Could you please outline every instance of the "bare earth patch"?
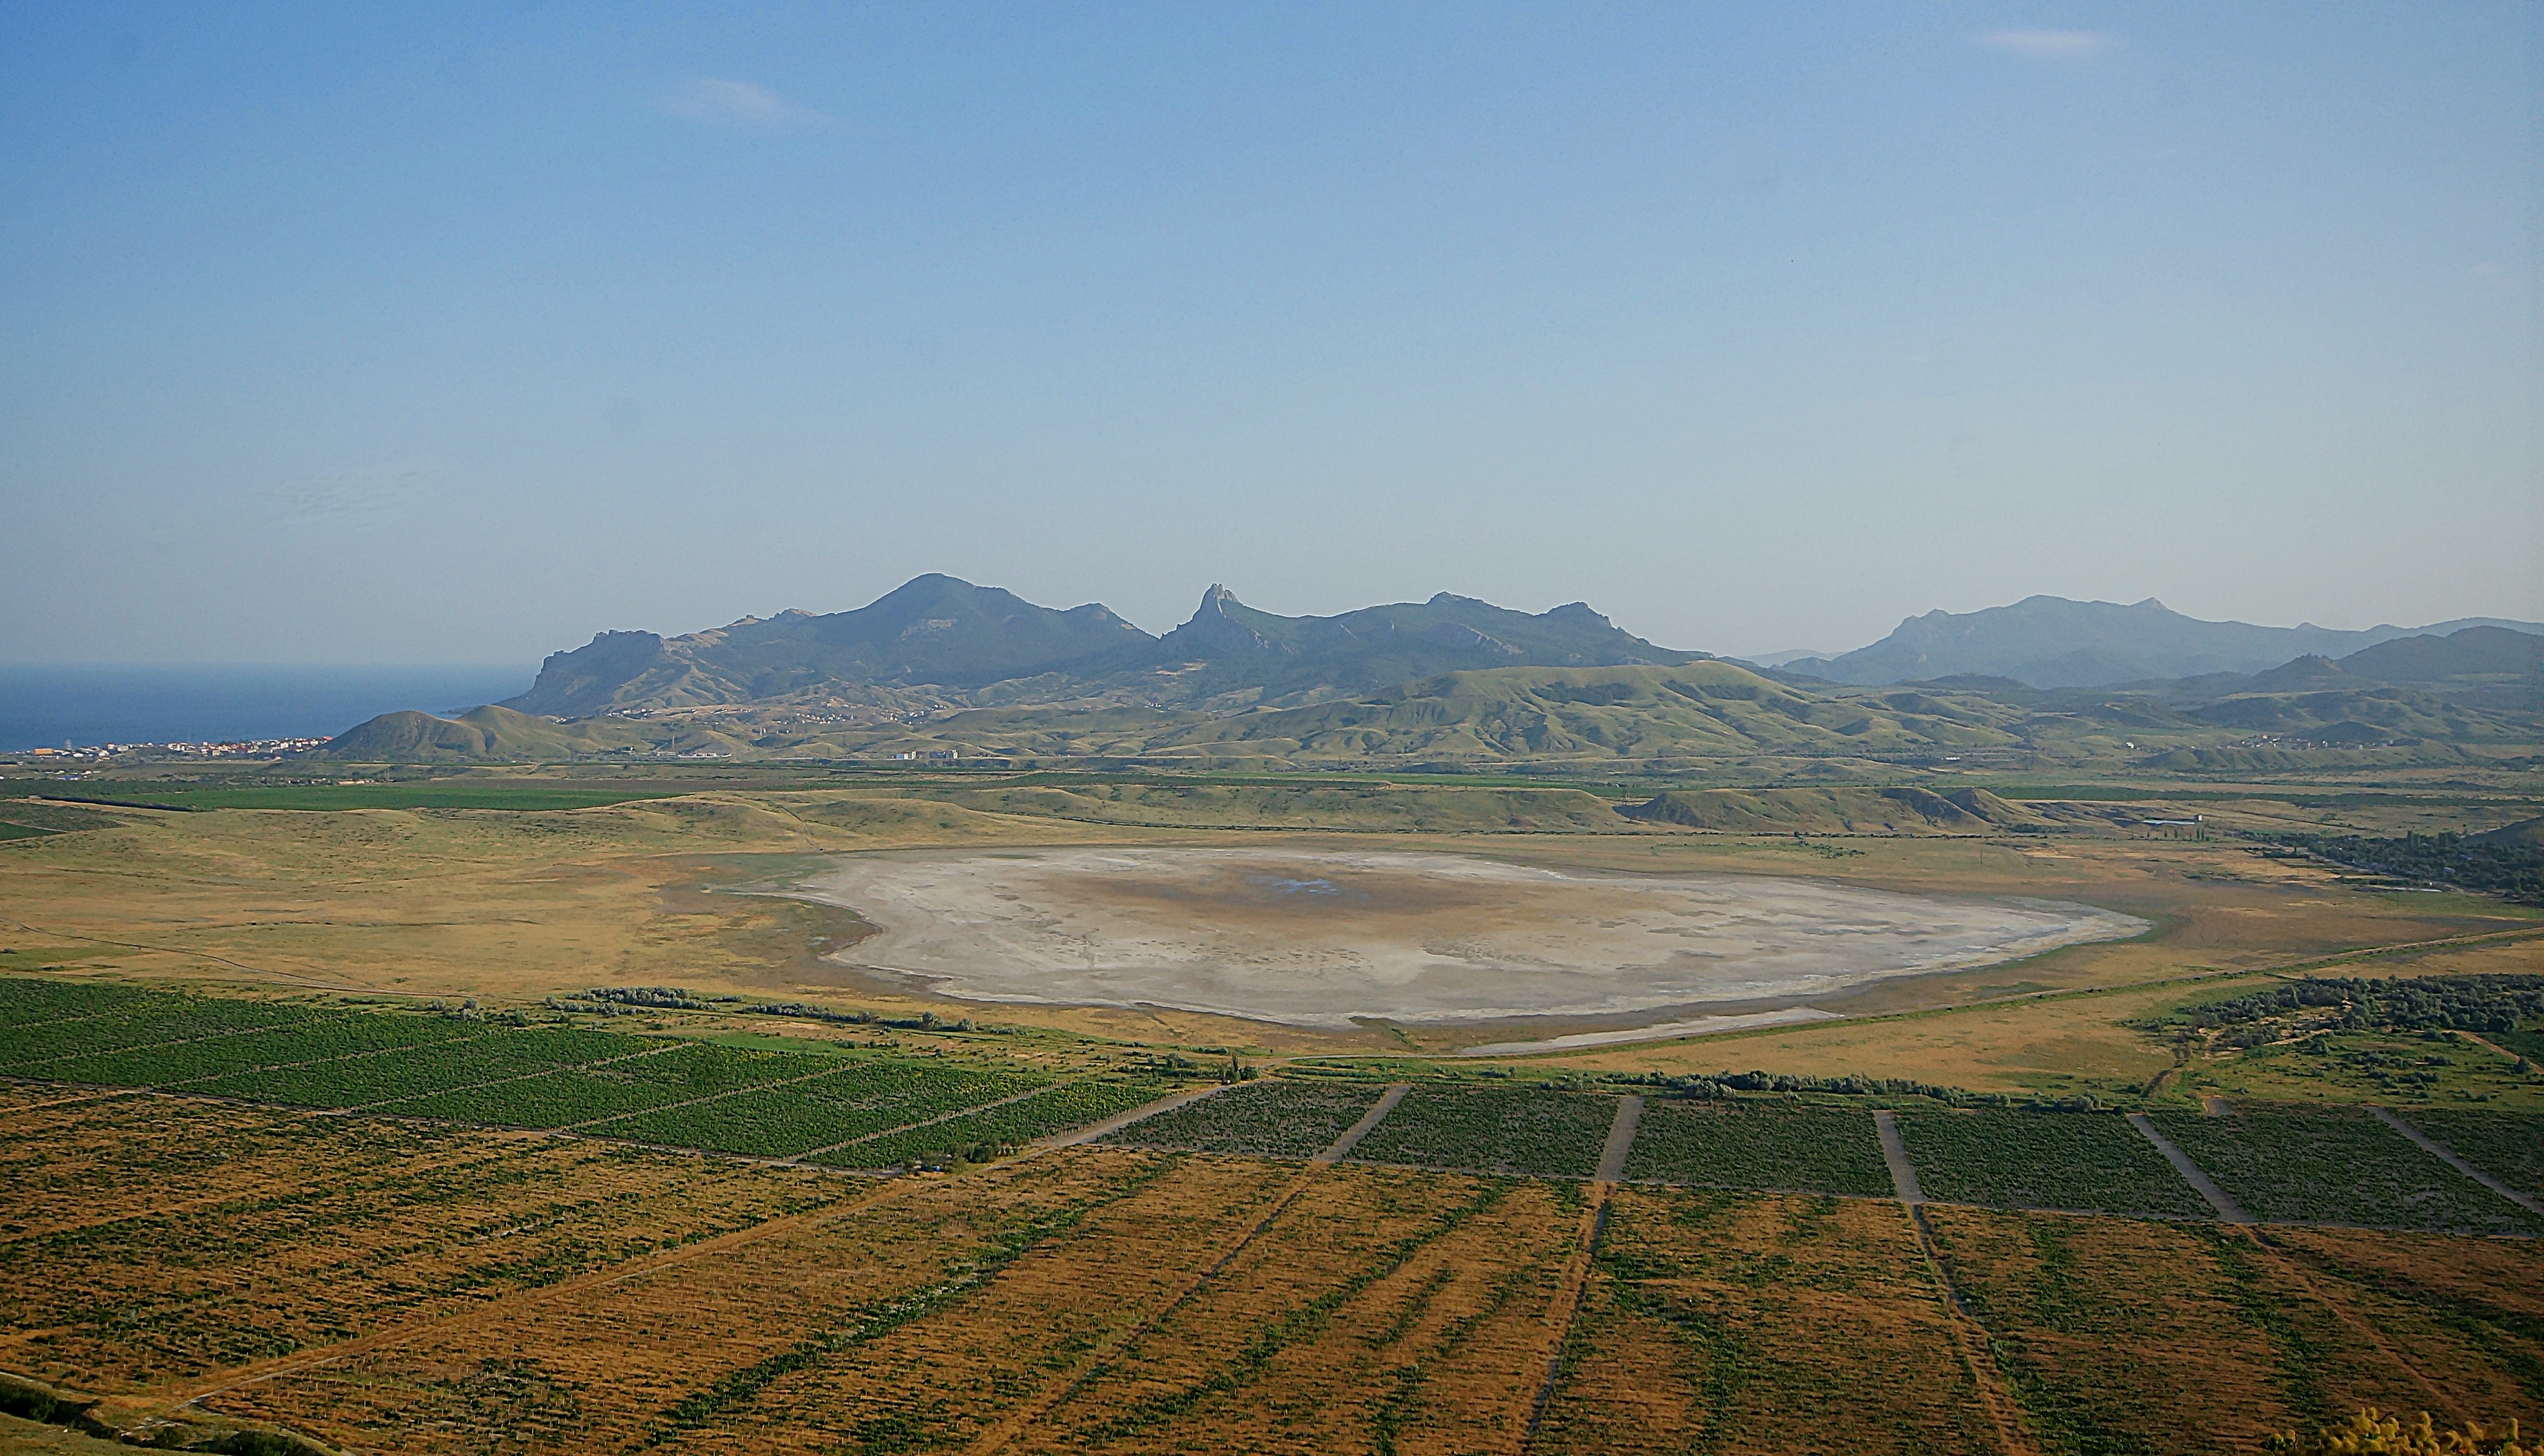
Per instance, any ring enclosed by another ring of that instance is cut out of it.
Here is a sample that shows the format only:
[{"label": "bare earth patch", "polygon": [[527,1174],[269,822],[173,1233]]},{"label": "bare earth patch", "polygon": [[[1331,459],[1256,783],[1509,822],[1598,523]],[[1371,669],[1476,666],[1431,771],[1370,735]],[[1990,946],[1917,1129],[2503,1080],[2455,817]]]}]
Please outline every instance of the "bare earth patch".
[{"label": "bare earth patch", "polygon": [[1546,869],[1434,853],[1181,848],[1083,849],[846,857],[805,886],[811,897],[851,908],[881,930],[842,958],[948,995],[981,1001],[1161,1006],[1307,1026],[1340,1026],[1362,1017],[1412,1023],[1560,1015],[1611,1015],[1669,1007],[1823,994],[1881,977],[1967,967],[2027,957],[2068,944],[2136,936],[2146,922],[2087,905],[2028,899],[1950,899],[1751,876],[1633,877]]}]

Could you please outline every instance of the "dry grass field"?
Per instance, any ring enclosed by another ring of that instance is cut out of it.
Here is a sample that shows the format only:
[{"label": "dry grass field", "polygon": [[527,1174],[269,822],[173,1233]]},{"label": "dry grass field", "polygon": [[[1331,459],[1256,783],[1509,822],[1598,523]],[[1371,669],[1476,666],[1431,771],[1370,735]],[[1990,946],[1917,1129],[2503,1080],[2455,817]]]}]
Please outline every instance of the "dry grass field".
[{"label": "dry grass field", "polygon": [[[1770,874],[1892,891],[2078,900],[2150,920],[2157,929],[2134,942],[2071,947],[2011,965],[1879,982],[1821,1004],[1858,1017],[1996,1002],[1970,1021],[1887,1024],[1866,1035],[1839,1026],[1585,1054],[1575,1066],[1712,1071],[1731,1064],[1926,1077],[1947,1067],[1975,1089],[2049,1090],[2062,1076],[2080,1084],[2143,1084],[2165,1065],[2138,1035],[2112,1033],[2130,1004],[2026,1010],[2008,997],[2287,965],[2342,953],[2544,928],[2534,912],[2462,896],[2364,893],[2319,867],[2258,858],[2237,842],[2109,836],[1863,837],[1842,842],[1640,830],[1466,836],[1149,829],[981,810],[919,799],[845,792],[727,791],[579,809],[115,810],[119,826],[0,844],[0,965],[59,964],[83,973],[194,980],[236,990],[323,989],[355,996],[476,998],[491,1006],[527,1004],[594,985],[659,984],[957,1019],[978,1007],[880,981],[825,958],[865,931],[850,915],[797,900],[710,888],[775,886],[812,871],[818,855],[890,848],[1168,844],[1438,850],[1617,874]],[[1008,1006],[997,1017],[1073,1036],[1253,1048],[1264,1054],[1437,1050],[1509,1037],[1507,1030],[1294,1027],[1146,1007]],[[2544,965],[2544,941],[2465,953],[2500,970]],[[1595,1020],[1531,1024],[1531,1036],[1609,1027]],[[796,1035],[836,1035],[809,1022]]]},{"label": "dry grass field", "polygon": [[2544,1328],[2536,1318],[2544,1267],[2536,1243],[2341,1230],[2273,1229],[2258,1240],[2215,1227],[1936,1208],[1929,1213],[1946,1268],[1970,1312],[1987,1327],[2005,1373],[2031,1423],[2054,1449],[2177,1450],[2186,1431],[2203,1431],[2250,1448],[2273,1431],[2331,1420],[2362,1406],[2432,1412],[2447,1420],[2516,1418],[2530,1428],[2544,1413]]},{"label": "dry grass field", "polygon": [[2177,1429],[2216,1430],[2249,1447],[2263,1432],[2369,1402],[2469,1418],[2544,1414],[2544,1264],[2533,1241],[2273,1227],[2257,1239],[2210,1225],[1928,1207],[1938,1266],[1892,1199],[1625,1187],[1615,1191],[1577,1319],[1563,1289],[1592,1195],[1580,1183],[1085,1146],[1040,1153],[959,1176],[878,1180],[546,1137],[275,1111],[146,1094],[67,1094],[20,1085],[0,1105],[2,1368],[96,1398],[101,1419],[281,1426],[347,1451],[1029,1451],[2172,1450]]}]

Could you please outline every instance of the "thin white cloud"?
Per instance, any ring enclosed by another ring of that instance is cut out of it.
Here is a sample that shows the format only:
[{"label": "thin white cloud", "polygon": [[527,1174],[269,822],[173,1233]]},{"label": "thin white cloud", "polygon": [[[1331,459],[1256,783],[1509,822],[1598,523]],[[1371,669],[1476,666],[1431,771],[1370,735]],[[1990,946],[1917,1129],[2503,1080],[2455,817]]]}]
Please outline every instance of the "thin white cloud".
[{"label": "thin white cloud", "polygon": [[276,493],[278,518],[290,527],[366,531],[381,528],[407,516],[426,501],[435,481],[435,471],[423,465],[391,465],[284,483]]},{"label": "thin white cloud", "polygon": [[1974,38],[1979,44],[2029,58],[2058,60],[2087,58],[2107,51],[2117,44],[2115,38],[2100,32],[2055,30],[1997,30],[1981,33]]},{"label": "thin white cloud", "polygon": [[766,88],[750,82],[702,77],[688,82],[657,104],[666,115],[708,123],[767,130],[795,129],[828,120],[822,113],[788,102]]}]

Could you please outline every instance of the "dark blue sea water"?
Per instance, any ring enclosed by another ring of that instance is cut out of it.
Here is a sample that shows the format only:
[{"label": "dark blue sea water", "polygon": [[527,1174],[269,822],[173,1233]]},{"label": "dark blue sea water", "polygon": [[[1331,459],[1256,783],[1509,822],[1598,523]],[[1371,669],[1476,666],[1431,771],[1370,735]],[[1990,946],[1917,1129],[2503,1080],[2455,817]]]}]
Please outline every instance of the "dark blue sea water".
[{"label": "dark blue sea water", "polygon": [[302,666],[190,665],[152,666],[0,665],[0,751],[117,742],[213,741],[334,735],[383,712],[411,709],[443,714],[517,695],[529,686],[536,669],[525,666]]}]

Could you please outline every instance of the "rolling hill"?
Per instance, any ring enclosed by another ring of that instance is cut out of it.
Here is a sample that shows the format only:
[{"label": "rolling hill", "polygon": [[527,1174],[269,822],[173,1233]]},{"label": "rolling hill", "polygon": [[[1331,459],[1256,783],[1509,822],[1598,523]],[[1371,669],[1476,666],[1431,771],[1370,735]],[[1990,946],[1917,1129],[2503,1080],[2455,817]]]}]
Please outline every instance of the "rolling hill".
[{"label": "rolling hill", "polygon": [[1510,666],[1568,667],[1674,665],[1706,659],[1709,653],[1666,650],[1623,631],[1582,602],[1532,615],[1443,591],[1425,602],[1376,606],[1330,617],[1285,617],[1244,606],[1226,586],[1213,585],[1191,619],[1159,641],[1159,657],[1173,683],[1168,695],[1189,702],[1245,694],[1263,700],[1312,700],[1383,690],[1445,673]]}]

